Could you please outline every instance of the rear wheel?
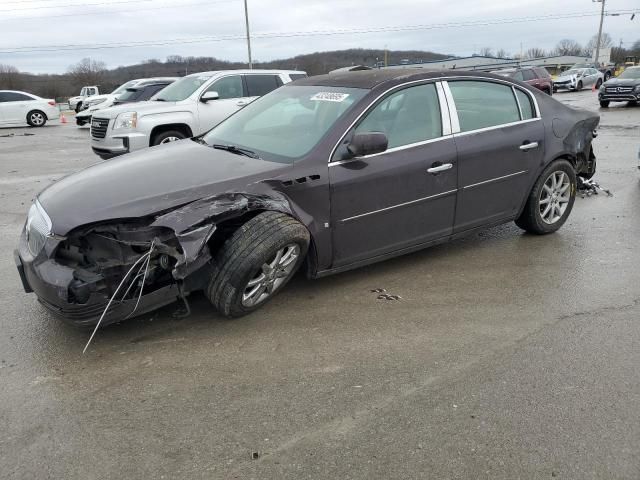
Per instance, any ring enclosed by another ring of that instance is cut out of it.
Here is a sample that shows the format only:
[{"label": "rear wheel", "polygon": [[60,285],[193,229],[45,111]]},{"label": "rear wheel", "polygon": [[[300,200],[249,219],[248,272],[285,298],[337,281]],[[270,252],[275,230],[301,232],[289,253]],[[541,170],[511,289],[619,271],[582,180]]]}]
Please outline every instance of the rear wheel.
[{"label": "rear wheel", "polygon": [[152,146],[163,144],[170,143],[186,138],[186,135],[180,131],[172,130],[171,131],[167,131],[156,134],[153,138],[151,145]]},{"label": "rear wheel", "polygon": [[599,89],[601,87],[602,83],[603,83],[601,79],[598,79],[597,83],[596,84],[596,89]]},{"label": "rear wheel", "polygon": [[28,113],[26,119],[28,124],[32,127],[41,127],[46,124],[47,118],[45,114],[42,111],[34,110]]},{"label": "rear wheel", "polygon": [[605,72],[604,76],[604,80],[605,82],[609,80],[610,79],[612,75],[611,72],[607,71],[608,72]]},{"label": "rear wheel", "polygon": [[524,209],[522,213],[515,223],[521,228],[530,233],[541,235],[555,232],[564,224],[572,209],[575,200],[577,180],[573,165],[565,160],[556,160],[549,165],[539,177],[531,191]]},{"label": "rear wheel", "polygon": [[221,314],[227,317],[238,317],[248,314],[262,306],[274,296],[293,276],[305,259],[310,240],[308,229],[290,216],[277,212],[270,211],[261,213],[244,224],[224,243],[214,260],[214,271],[205,294]]},{"label": "rear wheel", "polygon": [[600,106],[603,108],[608,108],[610,104],[610,101],[600,101]]}]

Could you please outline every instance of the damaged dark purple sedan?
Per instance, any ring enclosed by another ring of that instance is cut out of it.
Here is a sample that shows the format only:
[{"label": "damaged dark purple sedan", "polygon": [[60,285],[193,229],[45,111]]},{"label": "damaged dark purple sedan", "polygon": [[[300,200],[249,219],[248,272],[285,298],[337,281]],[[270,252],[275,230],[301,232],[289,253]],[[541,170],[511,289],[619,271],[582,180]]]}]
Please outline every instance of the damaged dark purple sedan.
[{"label": "damaged dark purple sedan", "polygon": [[407,253],[513,219],[522,229],[539,235],[554,232],[566,221],[575,200],[577,176],[589,179],[596,170],[591,143],[600,118],[595,114],[570,108],[526,85],[507,78],[472,72],[430,72],[422,70],[378,70],[312,77],[295,82],[258,99],[203,136],[127,155],[66,177],[40,193],[31,208],[15,259],[26,291],[33,291],[45,306],[76,325],[95,325],[104,313],[103,324],[116,322],[178,300],[188,309],[188,294],[201,289],[223,316],[236,317],[254,311],[275,295],[301,267],[312,279]]}]

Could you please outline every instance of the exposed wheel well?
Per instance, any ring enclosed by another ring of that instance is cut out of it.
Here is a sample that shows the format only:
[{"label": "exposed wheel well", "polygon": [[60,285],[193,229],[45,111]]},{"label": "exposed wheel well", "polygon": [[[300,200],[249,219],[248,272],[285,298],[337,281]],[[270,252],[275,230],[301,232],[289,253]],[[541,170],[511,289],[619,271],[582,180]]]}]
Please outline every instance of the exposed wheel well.
[{"label": "exposed wheel well", "polygon": [[[212,256],[215,256],[216,252],[221,248],[225,241],[231,237],[235,232],[239,228],[251,219],[268,210],[263,210],[258,209],[246,213],[238,217],[221,222],[216,225],[216,230],[208,242],[208,246]],[[314,276],[317,269],[317,252],[315,243],[312,235],[310,233],[310,240],[309,249],[304,263],[301,267],[301,271],[304,271],[308,278]]]},{"label": "exposed wheel well", "polygon": [[150,146],[153,145],[153,140],[157,135],[167,131],[178,131],[184,134],[188,138],[192,137],[193,135],[191,128],[185,124],[168,124],[164,125],[161,125],[154,127],[151,133],[149,141],[150,141]]}]

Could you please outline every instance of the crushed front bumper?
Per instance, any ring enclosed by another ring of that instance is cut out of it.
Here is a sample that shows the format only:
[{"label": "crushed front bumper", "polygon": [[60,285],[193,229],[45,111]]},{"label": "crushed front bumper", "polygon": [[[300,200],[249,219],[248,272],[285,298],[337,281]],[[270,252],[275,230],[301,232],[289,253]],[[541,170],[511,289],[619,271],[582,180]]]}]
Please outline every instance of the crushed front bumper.
[{"label": "crushed front bumper", "polygon": [[[73,302],[72,282],[77,281],[72,268],[63,265],[48,257],[55,249],[55,245],[49,244],[35,259],[28,248],[24,231],[20,239],[19,247],[14,253],[16,266],[24,288],[27,293],[34,292],[40,303],[62,320],[77,327],[90,327],[96,325],[109,301],[109,296],[101,291],[92,292],[84,303]],[[171,284],[142,296],[137,309],[132,317],[138,316],[174,302],[178,299],[180,294],[176,285]],[[106,325],[120,321],[126,318],[135,309],[136,299],[131,299],[120,302],[114,301],[100,325]],[[53,238],[50,243],[56,242]]]}]

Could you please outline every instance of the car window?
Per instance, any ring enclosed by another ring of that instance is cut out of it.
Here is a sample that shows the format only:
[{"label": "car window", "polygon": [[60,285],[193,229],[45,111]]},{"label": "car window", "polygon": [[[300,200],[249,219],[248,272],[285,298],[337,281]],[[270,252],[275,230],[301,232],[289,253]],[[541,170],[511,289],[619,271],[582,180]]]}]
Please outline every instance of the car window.
[{"label": "car window", "polygon": [[521,90],[516,88],[515,90],[522,114],[522,120],[530,119],[535,117],[533,105],[530,98],[526,93]]},{"label": "car window", "polygon": [[137,99],[139,101],[145,101],[150,99],[154,95],[163,89],[168,85],[166,84],[162,84],[158,85],[150,85],[143,88],[141,93]]},{"label": "car window", "polygon": [[512,74],[511,77],[519,81],[523,81],[524,79],[522,71],[517,71]]},{"label": "car window", "polygon": [[540,68],[536,68],[535,71],[538,77],[544,79],[548,79],[550,76],[548,72],[545,68],[539,67]]},{"label": "car window", "polygon": [[238,75],[224,77],[213,83],[206,91],[209,92],[217,92],[219,96],[219,99],[227,99],[240,98],[244,96],[243,93],[242,77]]},{"label": "car window", "polygon": [[386,134],[388,139],[388,149],[420,142],[442,136],[442,125],[440,109],[435,84],[426,84],[403,89],[388,96],[374,107],[357,126],[354,133],[369,132],[381,132]]},{"label": "car window", "polygon": [[305,74],[289,74],[291,81],[294,81],[300,79],[305,78],[308,76]]},{"label": "car window", "polygon": [[523,70],[522,73],[524,81],[528,81],[536,79],[536,75],[534,74],[533,70],[529,69],[527,70]]},{"label": "car window", "polygon": [[246,75],[245,78],[249,97],[262,96],[274,90],[279,87],[277,75]]},{"label": "car window", "polygon": [[461,131],[464,132],[516,122],[520,120],[519,110],[511,87],[486,81],[450,81],[449,84],[458,114]]},{"label": "car window", "polygon": [[34,101],[35,99],[26,95],[20,93],[14,92],[3,92],[5,93],[1,94],[3,96],[3,100],[4,102],[27,101]]}]

